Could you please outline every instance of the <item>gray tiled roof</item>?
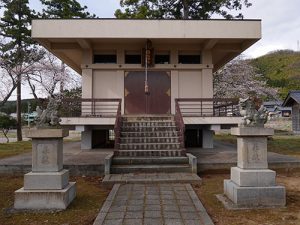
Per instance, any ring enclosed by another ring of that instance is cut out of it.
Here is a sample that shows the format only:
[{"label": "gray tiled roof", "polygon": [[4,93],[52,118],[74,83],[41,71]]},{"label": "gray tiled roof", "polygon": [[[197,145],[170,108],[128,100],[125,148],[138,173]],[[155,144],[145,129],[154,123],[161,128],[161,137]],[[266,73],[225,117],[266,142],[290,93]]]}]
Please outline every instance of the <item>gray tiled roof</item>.
[{"label": "gray tiled roof", "polygon": [[283,106],[292,106],[295,102],[299,104],[300,104],[300,90],[292,90],[294,91],[289,91],[288,95],[287,96],[282,105]]}]

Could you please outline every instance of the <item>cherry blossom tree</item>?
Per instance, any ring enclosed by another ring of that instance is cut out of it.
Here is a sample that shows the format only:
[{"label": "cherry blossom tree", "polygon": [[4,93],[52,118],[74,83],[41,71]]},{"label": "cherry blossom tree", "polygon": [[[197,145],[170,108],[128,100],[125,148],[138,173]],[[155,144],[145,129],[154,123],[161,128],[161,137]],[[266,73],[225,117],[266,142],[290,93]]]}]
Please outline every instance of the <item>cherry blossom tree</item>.
[{"label": "cherry blossom tree", "polygon": [[81,83],[81,79],[79,75],[71,70],[68,66],[63,71],[61,68],[61,61],[59,60],[53,55],[49,52],[46,52],[41,60],[32,65],[32,69],[26,74],[26,79],[30,88],[35,99],[37,100],[40,98],[37,96],[49,96],[53,98],[56,98],[60,88],[60,84],[63,83],[65,84],[64,89],[70,89],[78,87]]},{"label": "cherry blossom tree", "polygon": [[268,86],[262,74],[257,73],[257,69],[251,65],[249,60],[245,60],[241,57],[240,57],[233,60],[227,64],[221,69],[214,74],[214,97],[219,98],[237,98],[241,97],[246,98],[249,94],[253,96],[253,93],[260,98],[267,99],[277,99],[277,89]]}]

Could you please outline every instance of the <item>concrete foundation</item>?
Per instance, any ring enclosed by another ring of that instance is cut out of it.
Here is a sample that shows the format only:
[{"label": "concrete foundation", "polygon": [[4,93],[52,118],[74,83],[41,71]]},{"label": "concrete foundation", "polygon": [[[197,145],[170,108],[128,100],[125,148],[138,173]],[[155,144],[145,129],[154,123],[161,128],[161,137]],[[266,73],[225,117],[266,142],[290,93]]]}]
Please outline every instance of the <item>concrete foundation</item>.
[{"label": "concrete foundation", "polygon": [[92,149],[92,131],[90,130],[86,131],[82,131],[81,134],[81,149],[84,150],[88,150]]},{"label": "concrete foundation", "polygon": [[231,180],[238,185],[242,187],[263,187],[272,186],[276,185],[276,172],[268,169],[260,170],[262,169],[243,169],[236,167],[232,167],[231,170]]},{"label": "concrete foundation", "polygon": [[231,167],[231,180],[224,180],[224,195],[231,200],[235,207],[246,208],[266,207],[285,206],[286,202],[286,198],[285,187],[276,185],[276,172],[268,169],[267,152],[267,136],[273,135],[274,131],[272,129],[268,129],[261,127],[240,127],[231,129],[231,134],[237,136],[238,157],[237,167]]},{"label": "concrete foundation", "polygon": [[269,207],[279,206],[280,207],[285,206],[286,202],[286,196],[285,187],[281,186],[256,187],[252,186],[253,187],[242,187],[236,184],[231,180],[224,180],[224,194],[235,204],[240,207]]},{"label": "concrete foundation", "polygon": [[32,138],[32,171],[24,175],[24,188],[15,191],[15,196],[14,209],[21,209],[41,210],[50,209],[66,209],[67,207],[76,196],[76,187],[75,183],[69,183],[69,171],[63,169],[63,137],[68,136],[68,132],[66,130],[58,129],[40,129],[34,130],[34,129],[27,132],[26,136]]},{"label": "concrete foundation", "polygon": [[214,131],[210,130],[203,129],[202,132],[202,148],[206,148],[210,149],[214,147],[213,144],[213,139]]},{"label": "concrete foundation", "polygon": [[193,155],[189,153],[186,154],[189,160],[189,164],[192,170],[192,174],[193,173],[197,174],[197,157],[196,157]]},{"label": "concrete foundation", "polygon": [[114,154],[112,153],[108,155],[107,155],[104,160],[105,167],[104,168],[104,173],[105,175],[109,175],[111,172],[111,167],[112,161]]},{"label": "concrete foundation", "polygon": [[70,203],[72,202],[76,195],[76,186],[74,182],[70,182],[67,187],[60,190],[26,190],[22,188],[16,191],[15,192],[15,196],[14,209],[32,209],[36,210],[43,209],[59,209],[63,210],[67,208]]},{"label": "concrete foundation", "polygon": [[24,189],[27,190],[39,190],[37,189],[43,190],[47,189],[58,190],[65,188],[69,183],[69,171],[67,170],[61,170],[63,171],[55,172],[48,172],[38,173],[32,172],[25,174],[24,179]]}]

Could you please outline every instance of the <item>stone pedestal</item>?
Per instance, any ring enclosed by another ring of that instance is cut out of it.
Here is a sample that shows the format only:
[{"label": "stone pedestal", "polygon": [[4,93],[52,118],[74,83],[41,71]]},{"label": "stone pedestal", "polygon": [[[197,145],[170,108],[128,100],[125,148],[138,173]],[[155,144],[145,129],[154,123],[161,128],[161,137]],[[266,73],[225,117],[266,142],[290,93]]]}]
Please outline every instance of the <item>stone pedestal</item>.
[{"label": "stone pedestal", "polygon": [[237,136],[237,149],[238,157],[237,167],[231,167],[231,176],[230,180],[224,180],[224,193],[233,203],[237,207],[245,208],[260,207],[265,207],[284,206],[286,203],[286,198],[285,187],[276,185],[276,172],[268,169],[267,152],[267,137],[274,134],[274,130],[260,127],[240,127],[231,129],[231,134]]},{"label": "stone pedestal", "polygon": [[16,191],[15,192],[15,197],[14,208],[19,209],[66,209],[68,205],[72,202],[76,195],[76,186],[74,182],[69,182],[69,171],[63,169],[63,138],[69,135],[68,130],[58,129],[33,129],[26,132],[26,137],[32,138],[32,172],[25,174],[24,179],[24,187]]}]

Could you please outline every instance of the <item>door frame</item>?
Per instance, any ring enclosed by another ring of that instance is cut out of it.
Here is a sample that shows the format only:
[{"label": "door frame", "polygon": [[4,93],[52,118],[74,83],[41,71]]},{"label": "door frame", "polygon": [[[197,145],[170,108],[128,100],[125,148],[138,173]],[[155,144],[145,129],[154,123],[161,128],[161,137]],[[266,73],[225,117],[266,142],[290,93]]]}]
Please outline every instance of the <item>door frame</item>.
[{"label": "door frame", "polygon": [[[169,113],[166,113],[166,115],[171,115],[172,113],[172,80],[171,71],[169,70],[148,70],[148,73],[155,72],[166,72],[170,78],[169,84],[170,88],[170,94],[169,99],[170,97],[169,110],[170,108]],[[125,101],[126,95],[126,89],[125,84],[126,74],[132,72],[146,72],[143,70],[124,70],[124,80],[123,85],[124,83],[124,115],[138,115],[140,114],[126,113],[126,99]],[[145,113],[145,115],[157,115],[155,114],[153,114]],[[158,115],[160,115],[160,114],[156,114]],[[147,102],[147,97],[146,100]]]}]

